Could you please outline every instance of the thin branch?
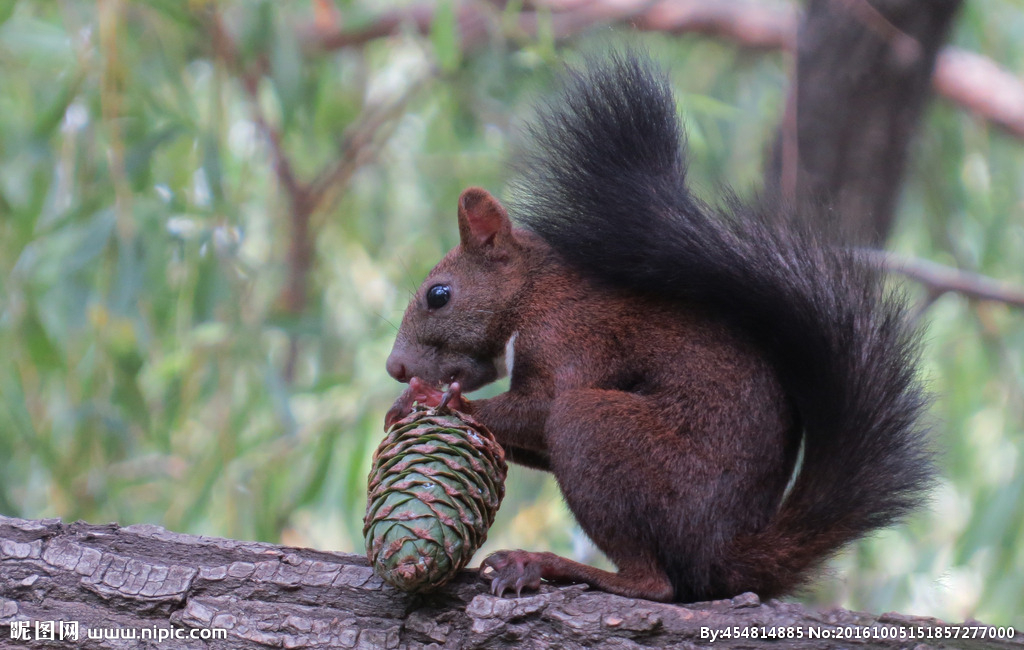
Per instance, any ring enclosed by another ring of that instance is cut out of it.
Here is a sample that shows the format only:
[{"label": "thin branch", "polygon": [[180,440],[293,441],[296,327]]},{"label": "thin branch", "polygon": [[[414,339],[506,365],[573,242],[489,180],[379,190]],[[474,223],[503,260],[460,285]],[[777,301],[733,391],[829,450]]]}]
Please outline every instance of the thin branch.
[{"label": "thin branch", "polygon": [[933,80],[933,85],[936,93],[980,116],[1018,138],[1024,139],[1024,80],[1001,68],[994,62],[984,56],[957,48],[947,46],[939,55]]},{"label": "thin branch", "polygon": [[[656,2],[641,0],[534,0],[528,5],[550,13],[555,34],[559,38],[568,38],[596,25],[610,23],[628,23],[642,30],[675,33],[698,33],[731,41],[747,49],[794,49],[798,13],[790,8],[769,7],[746,1],[708,3],[702,0],[663,0]],[[932,82],[936,94],[977,115],[1014,136],[1024,139],[1024,81],[984,56],[947,46],[940,54]],[[409,28],[427,34],[432,23],[436,3],[426,2],[404,9],[384,13],[368,25],[351,31],[340,27],[318,28],[315,24],[304,28],[306,41],[321,49],[330,50],[358,46],[375,39],[394,36]],[[463,49],[486,45],[491,8],[482,3],[462,3],[459,8],[458,19]],[[539,11],[521,11],[516,28],[527,34],[536,34],[539,22]],[[866,13],[861,0],[848,0],[851,5]],[[873,20],[885,32],[884,26]]]},{"label": "thin branch", "polygon": [[[295,255],[304,253],[307,246],[301,245],[304,229],[300,222],[307,221],[310,212],[308,188],[297,179],[290,158],[284,150],[279,130],[268,122],[259,101],[259,83],[265,71],[264,66],[246,67],[240,61],[235,43],[226,30],[218,14],[212,14],[208,23],[215,54],[239,80],[248,97],[253,120],[257,128],[265,137],[270,147],[274,172],[288,199],[293,223],[293,244],[290,258],[293,275],[305,275],[294,267],[304,265]],[[294,291],[293,282],[289,281],[284,301],[285,307],[291,314],[300,312],[305,302],[303,291]]]},{"label": "thin branch", "polygon": [[[301,314],[307,303],[308,274],[312,266],[314,247],[309,226],[310,215],[313,209],[308,186],[302,183],[297,177],[290,159],[283,147],[280,131],[267,120],[259,100],[259,83],[266,71],[267,64],[263,61],[247,66],[242,63],[236,45],[226,29],[218,13],[210,11],[208,23],[215,56],[239,79],[248,97],[254,122],[269,144],[272,155],[274,172],[288,200],[290,212],[289,226],[290,230],[287,268],[288,272],[282,295],[282,301],[285,311],[294,316]],[[298,351],[298,341],[294,334],[289,337],[289,345],[283,373],[284,380],[289,383],[293,380]]]},{"label": "thin branch", "polygon": [[125,64],[118,51],[118,31],[124,27],[123,6],[117,2],[105,2],[99,4],[99,37],[102,60],[100,71],[101,92],[100,97],[100,110],[109,140],[107,151],[108,164],[115,194],[114,206],[118,233],[123,239],[128,239],[135,229],[131,206],[132,194],[126,171],[123,123],[123,89],[125,82]]},{"label": "thin branch", "polygon": [[339,157],[334,161],[324,166],[309,185],[309,200],[311,209],[317,210],[329,195],[336,195],[340,189],[346,186],[355,172],[360,168],[371,162],[380,148],[380,141],[387,138],[390,132],[385,132],[386,127],[395,125],[398,119],[405,111],[409,103],[436,74],[437,70],[432,66],[426,74],[411,83],[396,97],[371,108],[365,107],[361,119],[346,130],[340,140]]},{"label": "thin branch", "polygon": [[976,300],[996,301],[1024,309],[1024,289],[1002,281],[977,273],[966,271],[927,260],[902,256],[875,250],[862,250],[866,258],[888,270],[911,278],[925,286],[933,300],[944,293],[955,292]]},{"label": "thin branch", "polygon": [[676,34],[695,33],[735,42],[745,48],[757,50],[795,50],[799,13],[792,7],[767,7],[755,2],[702,2],[698,0],[673,1],[663,0],[632,20],[632,24],[641,30],[666,32]]}]

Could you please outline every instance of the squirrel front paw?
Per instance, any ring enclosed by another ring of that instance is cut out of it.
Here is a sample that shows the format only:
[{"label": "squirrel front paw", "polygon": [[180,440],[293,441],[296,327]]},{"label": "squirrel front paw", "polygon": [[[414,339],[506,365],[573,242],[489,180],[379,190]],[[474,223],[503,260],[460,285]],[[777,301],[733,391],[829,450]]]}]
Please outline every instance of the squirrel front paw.
[{"label": "squirrel front paw", "polygon": [[542,562],[537,554],[521,550],[494,552],[481,563],[480,576],[491,581],[491,591],[494,596],[502,597],[505,591],[514,589],[517,596],[520,596],[523,589],[536,590],[540,588],[542,571]]},{"label": "squirrel front paw", "polygon": [[414,404],[420,404],[433,408],[437,407],[443,403],[450,409],[466,413],[470,412],[469,401],[464,398],[461,393],[461,385],[457,382],[453,382],[445,392],[433,385],[417,377],[412,377],[406,389],[396,400],[385,416],[385,431],[389,430],[394,424],[412,412]]}]

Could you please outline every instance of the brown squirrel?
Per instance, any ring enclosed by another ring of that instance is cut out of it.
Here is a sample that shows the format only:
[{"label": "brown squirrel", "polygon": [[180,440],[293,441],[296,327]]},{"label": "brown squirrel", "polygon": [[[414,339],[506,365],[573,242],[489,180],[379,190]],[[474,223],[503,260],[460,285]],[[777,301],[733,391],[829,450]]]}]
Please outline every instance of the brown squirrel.
[{"label": "brown squirrel", "polygon": [[[482,188],[465,189],[458,203],[459,243],[430,273],[405,312],[386,370],[409,387],[385,418],[391,424],[418,402],[436,406],[446,383],[457,397],[449,404],[474,416],[492,431],[512,461],[552,472],[581,528],[620,570],[611,573],[547,553],[502,550],[484,560],[494,594],[537,588],[542,580],[582,582],[623,596],[681,602],[728,597],[750,590],[767,599],[803,585],[810,571],[843,545],[906,514],[920,499],[933,471],[920,418],[926,400],[916,377],[918,339],[906,323],[904,299],[883,289],[880,272],[816,227],[790,217],[777,200],[746,208],[731,198],[727,209],[712,209],[693,198],[686,188],[683,137],[667,78],[642,57],[631,53],[588,64],[587,71],[570,73],[559,98],[542,109],[523,160],[512,209],[523,229],[513,227],[504,207]],[[460,397],[506,374],[511,376],[507,393],[471,402]]]}]

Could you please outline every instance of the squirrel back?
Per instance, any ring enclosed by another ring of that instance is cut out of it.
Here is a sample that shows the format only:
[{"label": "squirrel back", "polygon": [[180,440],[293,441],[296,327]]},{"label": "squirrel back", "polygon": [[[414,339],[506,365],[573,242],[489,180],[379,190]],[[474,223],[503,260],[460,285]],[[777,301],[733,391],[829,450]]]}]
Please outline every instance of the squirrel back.
[{"label": "squirrel back", "polygon": [[752,590],[764,596],[780,594],[802,584],[810,570],[845,544],[903,517],[919,502],[933,472],[920,415],[928,402],[917,379],[918,339],[907,322],[905,299],[884,287],[881,272],[838,241],[825,226],[797,221],[774,199],[752,208],[732,199],[727,210],[709,208],[687,191],[683,135],[667,80],[640,56],[628,54],[588,62],[587,71],[571,75],[557,100],[546,105],[532,131],[532,146],[521,159],[510,212],[529,230],[543,238],[577,273],[617,290],[704,306],[749,337],[772,364],[803,429],[803,461],[782,505],[764,528],[731,539],[716,570],[715,594]]}]

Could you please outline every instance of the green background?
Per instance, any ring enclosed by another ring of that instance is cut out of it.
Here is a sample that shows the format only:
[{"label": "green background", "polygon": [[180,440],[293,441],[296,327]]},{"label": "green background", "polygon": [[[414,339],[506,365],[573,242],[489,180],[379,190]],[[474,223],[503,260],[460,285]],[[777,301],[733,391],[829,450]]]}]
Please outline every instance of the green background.
[{"label": "green background", "polygon": [[[361,524],[370,456],[381,436],[382,415],[401,388],[383,369],[406,300],[429,268],[456,240],[454,201],[464,186],[482,185],[502,196],[511,142],[561,62],[621,40],[642,44],[670,69],[689,134],[692,182],[697,194],[712,200],[724,183],[745,195],[758,186],[764,152],[781,114],[790,61],[781,53],[749,52],[703,36],[631,35],[601,27],[584,39],[555,43],[544,20],[536,36],[514,28],[517,7],[491,11],[493,32],[484,47],[460,51],[452,5],[442,2],[426,36],[407,26],[391,37],[333,51],[314,51],[304,35],[315,14],[309,2],[0,2],[0,514],[157,524],[179,531],[362,552]],[[928,509],[842,554],[805,599],[814,603],[1024,626],[1024,324],[1021,310],[947,293],[928,308],[925,377],[937,396],[933,410],[943,473]],[[1024,285],[1024,143],[998,132],[977,116],[937,99],[920,126],[891,248]],[[487,547],[549,549],[588,561],[601,561],[574,525],[550,478],[517,466]],[[298,179],[307,182],[348,152],[310,220],[314,250],[307,301],[296,311],[283,299],[293,210],[256,114],[275,130]],[[952,42],[990,57],[1012,72],[1024,70],[1024,4],[1018,0],[968,2]],[[404,3],[349,0],[336,3],[350,29]],[[235,59],[216,55],[210,26],[215,12],[235,45]],[[294,378],[286,375],[294,341]]]}]

